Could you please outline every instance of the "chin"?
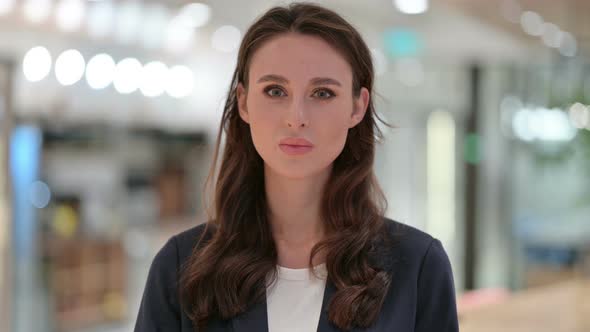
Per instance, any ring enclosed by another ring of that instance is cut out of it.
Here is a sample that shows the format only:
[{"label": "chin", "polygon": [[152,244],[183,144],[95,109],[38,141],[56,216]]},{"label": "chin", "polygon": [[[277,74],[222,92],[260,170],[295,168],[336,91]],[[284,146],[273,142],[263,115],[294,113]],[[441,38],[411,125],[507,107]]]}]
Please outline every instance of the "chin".
[{"label": "chin", "polygon": [[280,167],[278,168],[270,167],[274,173],[283,177],[291,179],[304,179],[313,175],[315,172],[304,169],[306,168],[298,167]]},{"label": "chin", "polygon": [[267,168],[269,168],[274,173],[283,177],[291,179],[303,179],[316,176],[321,173],[327,170],[330,165],[326,166],[320,165],[312,165],[309,163],[303,165],[300,163],[293,163],[289,165],[279,165],[266,163]]}]

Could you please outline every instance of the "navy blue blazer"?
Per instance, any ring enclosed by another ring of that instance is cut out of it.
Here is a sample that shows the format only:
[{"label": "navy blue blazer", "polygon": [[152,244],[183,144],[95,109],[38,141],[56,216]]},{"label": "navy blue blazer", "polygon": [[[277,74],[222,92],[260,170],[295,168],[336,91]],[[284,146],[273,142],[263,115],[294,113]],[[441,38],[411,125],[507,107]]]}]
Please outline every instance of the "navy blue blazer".
[{"label": "navy blue blazer", "polygon": [[[415,228],[386,218],[385,221],[388,231],[396,237],[396,245],[386,248],[381,248],[377,263],[390,273],[392,281],[378,318],[374,325],[365,329],[356,328],[352,331],[439,332],[447,332],[458,331],[458,324],[453,277],[449,259],[440,241]],[[195,331],[191,321],[180,308],[177,287],[179,268],[189,257],[204,228],[204,223],[171,237],[154,258],[150,268],[136,321],[135,332],[178,331],[186,332]],[[228,320],[211,320],[208,324],[206,332],[268,332],[266,300],[252,307],[244,313]],[[331,332],[342,331],[328,321],[328,303],[337,288],[327,279],[317,332]]]}]

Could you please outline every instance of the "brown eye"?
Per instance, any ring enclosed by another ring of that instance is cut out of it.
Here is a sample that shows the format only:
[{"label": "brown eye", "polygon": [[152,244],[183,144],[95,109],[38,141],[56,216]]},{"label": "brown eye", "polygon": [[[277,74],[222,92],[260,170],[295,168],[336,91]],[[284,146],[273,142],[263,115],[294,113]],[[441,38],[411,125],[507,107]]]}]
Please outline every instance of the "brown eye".
[{"label": "brown eye", "polygon": [[274,98],[275,97],[281,97],[284,92],[279,88],[275,86],[270,86],[264,90],[267,95]]},{"label": "brown eye", "polygon": [[334,97],[335,95],[331,90],[327,89],[321,89],[317,90],[313,93],[316,95],[321,99],[329,99]]}]

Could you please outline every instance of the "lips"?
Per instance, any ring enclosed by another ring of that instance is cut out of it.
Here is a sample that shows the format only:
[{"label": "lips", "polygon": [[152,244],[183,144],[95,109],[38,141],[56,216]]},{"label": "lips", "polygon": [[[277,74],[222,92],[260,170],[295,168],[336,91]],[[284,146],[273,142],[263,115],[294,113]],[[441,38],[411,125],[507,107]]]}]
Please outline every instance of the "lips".
[{"label": "lips", "polygon": [[294,155],[292,156],[304,154],[310,152],[313,148],[313,144],[309,141],[303,138],[295,137],[290,137],[284,139],[280,141],[279,146],[282,151],[289,155]]},{"label": "lips", "polygon": [[280,141],[279,145],[285,145],[303,147],[312,147],[313,145],[311,142],[303,138],[291,137],[284,139]]}]

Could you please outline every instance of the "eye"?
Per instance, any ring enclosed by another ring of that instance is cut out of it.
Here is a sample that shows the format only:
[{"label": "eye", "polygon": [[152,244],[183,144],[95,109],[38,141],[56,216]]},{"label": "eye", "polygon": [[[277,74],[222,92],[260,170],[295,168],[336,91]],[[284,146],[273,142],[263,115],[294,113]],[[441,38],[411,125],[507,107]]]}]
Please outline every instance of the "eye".
[{"label": "eye", "polygon": [[264,92],[270,97],[272,98],[277,97],[282,97],[281,92],[284,96],[284,91],[277,86],[270,86],[266,88],[265,88]]},{"label": "eye", "polygon": [[314,95],[316,95],[321,99],[329,99],[334,97],[335,96],[334,92],[328,89],[319,89],[314,92]]}]

